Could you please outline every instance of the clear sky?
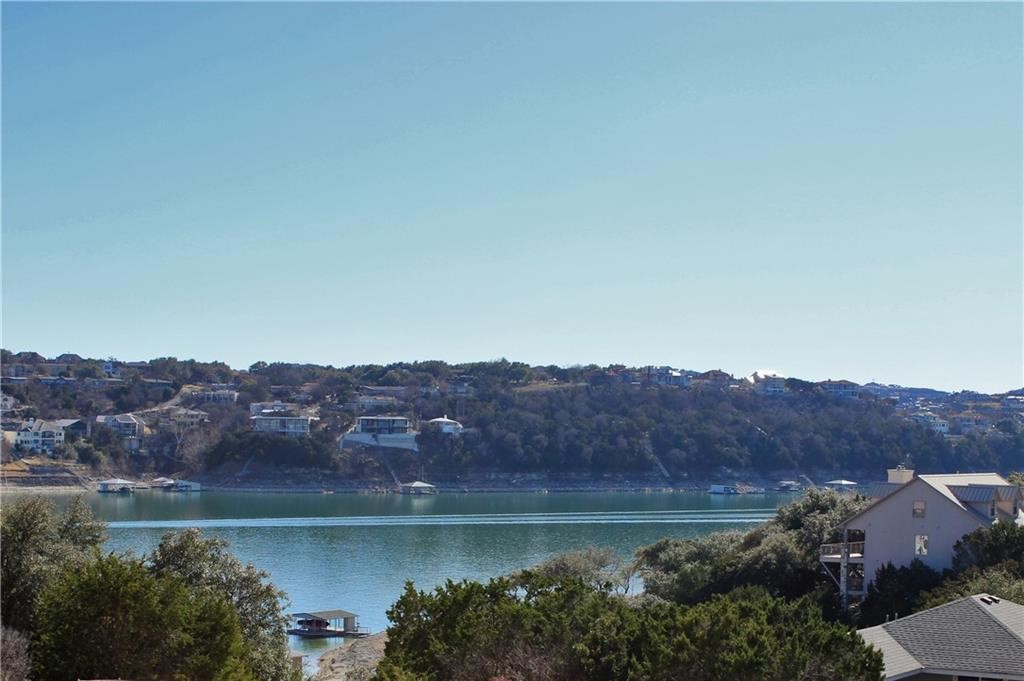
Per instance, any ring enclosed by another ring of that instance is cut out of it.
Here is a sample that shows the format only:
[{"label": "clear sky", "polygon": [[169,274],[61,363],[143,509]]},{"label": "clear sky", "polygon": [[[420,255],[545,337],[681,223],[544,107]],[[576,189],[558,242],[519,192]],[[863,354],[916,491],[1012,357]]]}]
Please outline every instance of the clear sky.
[{"label": "clear sky", "polygon": [[540,364],[661,364],[744,375],[762,367],[812,380],[835,378],[997,392],[1022,386],[1022,4],[177,4],[2,4],[3,345],[9,349],[131,359],[170,355],[246,366],[257,360],[346,364],[424,359],[471,361],[501,357]]}]

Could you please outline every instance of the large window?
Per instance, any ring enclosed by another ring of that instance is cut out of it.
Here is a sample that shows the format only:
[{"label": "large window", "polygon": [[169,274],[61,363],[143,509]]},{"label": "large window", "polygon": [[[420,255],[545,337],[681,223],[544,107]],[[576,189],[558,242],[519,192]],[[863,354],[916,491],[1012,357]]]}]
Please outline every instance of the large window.
[{"label": "large window", "polygon": [[913,518],[924,518],[925,516],[926,505],[925,501],[913,501],[913,510],[912,512]]},{"label": "large window", "polygon": [[915,543],[914,554],[917,556],[926,556],[928,553],[928,535],[915,535]]}]

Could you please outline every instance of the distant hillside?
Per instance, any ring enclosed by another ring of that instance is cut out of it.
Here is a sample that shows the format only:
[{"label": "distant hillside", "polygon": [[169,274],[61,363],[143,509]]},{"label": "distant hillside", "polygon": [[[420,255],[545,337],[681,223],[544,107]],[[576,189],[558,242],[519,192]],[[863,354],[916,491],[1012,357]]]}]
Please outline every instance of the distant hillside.
[{"label": "distant hillside", "polygon": [[[452,365],[439,361],[339,367],[260,362],[241,372],[222,364],[165,358],[129,363],[65,355],[51,361],[32,353],[3,353],[3,393],[15,399],[16,406],[5,414],[5,428],[18,418],[89,418],[99,413],[135,412],[148,421],[144,450],[154,465],[206,467],[256,457],[263,463],[291,461],[299,450],[248,432],[251,401],[288,400],[317,415],[311,445],[301,449],[303,461],[357,478],[368,470],[364,455],[334,451],[334,442],[360,414],[399,414],[421,421],[447,414],[467,428],[459,437],[425,429],[419,434],[420,454],[395,458],[399,464],[439,479],[486,472],[606,474],[652,473],[663,467],[674,480],[746,471],[880,471],[901,462],[923,471],[1024,470],[1024,420],[1019,397],[957,393],[838,381],[816,384],[793,378],[766,383],[735,379],[723,373],[656,368],[531,366],[506,360]],[[210,419],[187,433],[169,431],[161,410],[179,404],[195,407],[183,385],[238,392],[230,404],[200,405]]]}]

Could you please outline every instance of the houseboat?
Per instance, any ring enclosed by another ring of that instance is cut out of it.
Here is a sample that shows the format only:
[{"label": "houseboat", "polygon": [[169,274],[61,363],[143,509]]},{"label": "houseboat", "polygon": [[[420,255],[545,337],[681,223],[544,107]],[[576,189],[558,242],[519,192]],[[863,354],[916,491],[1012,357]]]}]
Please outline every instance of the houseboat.
[{"label": "houseboat", "polygon": [[736,486],[728,485],[712,484],[708,490],[708,494],[731,495],[740,494],[739,490]]}]

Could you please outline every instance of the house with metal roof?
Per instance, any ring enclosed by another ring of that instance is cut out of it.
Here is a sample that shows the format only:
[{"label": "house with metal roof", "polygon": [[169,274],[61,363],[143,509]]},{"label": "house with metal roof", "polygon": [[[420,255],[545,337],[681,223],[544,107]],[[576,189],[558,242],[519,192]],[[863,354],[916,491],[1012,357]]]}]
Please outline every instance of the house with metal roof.
[{"label": "house with metal roof", "polygon": [[1024,681],[1024,606],[985,593],[964,598],[874,627],[863,629],[858,632],[865,642],[881,651],[884,657],[884,678],[888,681],[911,678],[920,681],[953,681],[980,680]]},{"label": "house with metal roof", "polygon": [[846,520],[839,526],[844,541],[821,545],[820,560],[839,588],[841,598],[848,604],[862,599],[877,570],[888,563],[898,567],[907,565],[917,558],[938,572],[951,566],[956,543],[966,534],[1001,520],[1024,526],[1024,491],[996,473],[982,473],[915,476],[912,470],[900,467],[889,471],[888,482],[873,487],[872,495],[878,497],[874,503]]}]

